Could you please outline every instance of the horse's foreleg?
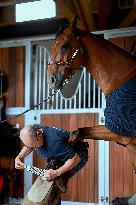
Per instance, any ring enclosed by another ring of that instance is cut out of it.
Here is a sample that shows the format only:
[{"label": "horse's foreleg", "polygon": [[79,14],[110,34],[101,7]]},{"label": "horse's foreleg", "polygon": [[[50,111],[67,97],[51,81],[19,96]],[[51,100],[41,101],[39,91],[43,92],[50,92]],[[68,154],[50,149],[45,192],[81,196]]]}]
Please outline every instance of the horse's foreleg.
[{"label": "horse's foreleg", "polygon": [[86,139],[102,140],[109,141],[117,141],[115,140],[119,139],[119,135],[116,134],[107,129],[104,125],[97,125],[99,126],[88,127],[80,128],[78,129],[79,133],[79,135]]},{"label": "horse's foreleg", "polygon": [[113,132],[108,129],[103,125],[100,125],[96,126],[88,127],[78,128],[78,130],[71,133],[69,141],[71,142],[69,143],[72,143],[79,140],[84,139],[103,140],[108,141],[114,141],[120,143],[124,145],[131,144],[136,144],[136,139],[131,137],[127,137],[119,135]]}]

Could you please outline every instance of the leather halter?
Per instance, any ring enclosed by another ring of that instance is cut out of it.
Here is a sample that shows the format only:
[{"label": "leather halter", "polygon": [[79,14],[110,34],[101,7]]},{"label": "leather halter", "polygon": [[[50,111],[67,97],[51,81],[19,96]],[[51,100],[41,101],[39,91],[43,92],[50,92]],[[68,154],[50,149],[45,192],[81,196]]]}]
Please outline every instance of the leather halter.
[{"label": "leather halter", "polygon": [[[50,65],[62,65],[67,67],[65,68],[69,68],[71,66],[71,62],[72,62],[79,52],[81,52],[83,56],[84,52],[83,49],[80,45],[75,51],[72,56],[70,60],[68,61],[51,61],[47,64]],[[79,45],[79,37],[80,36],[76,37],[76,39]]]}]

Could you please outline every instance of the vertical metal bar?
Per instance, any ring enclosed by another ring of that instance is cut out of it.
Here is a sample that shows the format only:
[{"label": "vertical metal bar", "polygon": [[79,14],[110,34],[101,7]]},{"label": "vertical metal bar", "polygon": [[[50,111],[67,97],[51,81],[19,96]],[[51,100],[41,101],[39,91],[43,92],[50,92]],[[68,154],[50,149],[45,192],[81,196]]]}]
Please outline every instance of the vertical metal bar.
[{"label": "vertical metal bar", "polygon": [[65,101],[65,109],[67,109],[67,99],[63,100]]},{"label": "vertical metal bar", "polygon": [[[42,92],[42,87],[41,86],[42,82],[41,77],[42,76],[41,73],[41,68],[42,54],[42,49],[40,45],[39,50],[39,84],[38,97],[38,103],[40,103],[42,98],[42,94],[41,96]],[[41,105],[40,107],[40,104],[38,108],[40,109]]]},{"label": "vertical metal bar", "polygon": [[102,108],[105,108],[106,106],[106,101],[104,93],[102,91]]},{"label": "vertical metal bar", "polygon": [[[50,89],[48,84],[47,89],[47,96],[51,95],[50,94]],[[49,103],[47,103],[47,109],[49,109]]]},{"label": "vertical metal bar", "polygon": [[77,107],[76,103],[77,101],[77,95],[75,95],[74,98],[74,106],[73,106],[75,110]]},{"label": "vertical metal bar", "polygon": [[81,108],[81,82],[79,82],[79,106],[77,107]]},{"label": "vertical metal bar", "polygon": [[[31,66],[31,43],[29,43],[31,42],[27,43],[25,53],[25,107],[26,109],[30,108],[30,94],[31,96],[30,89],[30,85],[31,81],[30,83]],[[24,195],[26,195],[26,194],[32,185],[32,174],[28,173],[25,169],[24,171]],[[28,155],[24,160],[24,163],[27,164],[33,164],[33,155],[32,154]],[[27,116],[27,113],[24,118],[24,124],[27,125],[31,123]]]},{"label": "vertical metal bar", "polygon": [[[98,149],[100,150],[98,152],[99,156],[98,154],[99,163],[98,168],[99,172],[98,174],[99,188],[98,192],[99,194],[98,199],[99,197],[99,204],[102,205],[103,203],[100,199],[102,197],[106,198],[107,197],[109,199],[109,142],[103,141],[104,140],[99,140],[98,142],[99,144],[97,145],[99,145]],[[101,122],[101,120],[104,116],[104,114],[105,113],[101,112],[99,114],[99,125],[105,124]],[[109,200],[108,201],[104,201],[104,203],[104,205],[109,205]]]},{"label": "vertical metal bar", "polygon": [[30,107],[30,71],[31,67],[30,69],[31,63],[31,45],[29,42],[26,46],[26,50],[25,57],[26,60],[25,65],[26,70],[25,71],[25,107],[28,108]]},{"label": "vertical metal bar", "polygon": [[[46,69],[47,71],[46,66],[46,60],[47,56],[46,53],[46,49],[47,48],[43,47],[43,99],[47,98],[46,97]],[[45,109],[45,103],[43,103],[43,109]]]},{"label": "vertical metal bar", "polygon": [[96,96],[96,84],[94,79],[93,81],[93,108],[95,108]]},{"label": "vertical metal bar", "polygon": [[100,87],[98,87],[98,108],[100,108]]},{"label": "vertical metal bar", "polygon": [[88,75],[88,91],[87,89],[88,97],[88,108],[92,107],[91,106],[91,77],[89,72]]},{"label": "vertical metal bar", "polygon": [[61,94],[60,97],[60,109],[63,109],[63,100]]},{"label": "vertical metal bar", "polygon": [[84,94],[83,107],[84,109],[86,106],[86,69],[85,66],[83,70],[84,74],[84,79],[83,77],[84,81]]},{"label": "vertical metal bar", "polygon": [[[36,45],[36,52],[35,63],[34,67],[35,65],[34,72],[34,86],[33,84],[34,88],[34,104],[35,106],[38,102],[38,98],[37,100],[38,96],[37,94],[38,92],[38,48]],[[34,108],[37,109],[37,108],[38,107]]]},{"label": "vertical metal bar", "polygon": [[72,99],[70,99],[69,102],[69,109],[73,108],[72,107]]},{"label": "vertical metal bar", "polygon": [[[54,109],[55,109],[55,104],[54,103],[55,97],[54,94],[51,100],[51,108]],[[54,89],[52,89],[52,95],[54,93]]]},{"label": "vertical metal bar", "polygon": [[59,99],[58,97],[59,93],[57,91],[56,98],[56,111],[58,109]]}]

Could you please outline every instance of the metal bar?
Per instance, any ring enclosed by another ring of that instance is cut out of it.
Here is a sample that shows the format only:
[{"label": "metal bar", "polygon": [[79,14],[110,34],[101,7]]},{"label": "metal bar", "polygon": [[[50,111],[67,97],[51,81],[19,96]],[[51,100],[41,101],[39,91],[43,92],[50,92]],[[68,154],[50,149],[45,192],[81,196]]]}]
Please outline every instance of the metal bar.
[{"label": "metal bar", "polygon": [[91,77],[89,72],[88,74],[88,91],[87,89],[88,97],[88,108],[91,107]]},{"label": "metal bar", "polygon": [[79,104],[78,108],[81,108],[81,82],[79,82],[79,98],[78,102],[79,100]]},{"label": "metal bar", "polygon": [[[38,102],[38,47],[36,47],[36,53],[35,62],[34,66],[35,64],[34,75],[34,80],[33,78],[34,84],[33,83],[34,88],[34,104],[37,104]],[[39,108],[35,108],[35,110],[37,109]]]},{"label": "metal bar", "polygon": [[60,109],[63,110],[63,99],[64,98],[60,97]]},{"label": "metal bar", "polygon": [[83,104],[83,108],[87,107],[86,106],[86,68],[83,69],[84,77],[83,76],[84,80],[84,95]]},{"label": "metal bar", "polygon": [[67,109],[67,100],[65,98],[64,102],[65,100],[65,109]]},{"label": "metal bar", "polygon": [[35,37],[21,38],[13,40],[14,39],[2,40],[0,42],[0,48],[13,47],[21,46],[21,45],[23,46],[24,44],[24,46],[28,43],[35,41],[48,40],[53,40],[55,39],[55,35],[51,35],[53,34],[49,35],[44,35],[43,37],[39,36]]},{"label": "metal bar", "polygon": [[29,108],[30,106],[30,81],[31,65],[31,45],[29,42],[26,46],[25,59],[25,107]]},{"label": "metal bar", "polygon": [[[47,48],[43,47],[43,99],[47,98],[46,97],[46,88],[45,90],[46,86],[46,69],[47,71],[46,66],[46,62],[47,56],[46,49]],[[45,102],[43,105],[43,109],[45,109]]]},{"label": "metal bar", "polygon": [[100,205],[96,203],[89,203],[79,202],[65,201],[61,201],[61,205]]},{"label": "metal bar", "polygon": [[75,109],[77,105],[76,106],[77,98],[77,94],[74,98],[74,103],[73,101],[74,105],[74,107],[73,105],[74,109]]},{"label": "metal bar", "polygon": [[[28,43],[26,46],[25,61],[26,59],[25,66],[25,109],[30,108],[30,94],[31,96],[30,89],[30,82],[31,66],[31,58],[32,60],[31,51],[31,43]],[[24,195],[26,195],[26,194],[32,185],[32,174],[28,174],[28,172],[24,170]],[[30,154],[26,157],[25,156],[24,163],[27,164],[28,164],[28,161],[31,165],[33,162],[33,157],[32,153]],[[26,113],[25,116],[24,120],[24,124],[25,126],[29,124],[31,124],[30,114]]]},{"label": "metal bar", "polygon": [[[61,205],[99,205],[95,203],[89,203],[79,202],[65,201],[61,201]],[[12,198],[8,198],[8,203],[19,204],[21,204],[23,200],[24,199],[18,198],[20,199]]]},{"label": "metal bar", "polygon": [[96,95],[96,84],[94,79],[93,81],[93,108],[95,108]]},{"label": "metal bar", "polygon": [[69,102],[69,109],[72,109],[72,99],[70,99]]},{"label": "metal bar", "polygon": [[[41,101],[41,99],[42,95],[41,97],[42,89],[41,91],[42,87],[41,85],[42,83],[42,78],[41,80],[42,77],[41,72],[41,68],[42,54],[42,50],[40,46],[39,47],[39,53],[38,58],[39,56],[38,63],[39,61],[38,70],[39,74],[38,81],[39,86],[38,93],[38,103],[42,102]],[[38,108],[39,109],[42,107],[39,105]]]},{"label": "metal bar", "polygon": [[[54,94],[51,100],[51,105],[52,109],[55,109],[55,104],[54,103],[55,97]],[[53,88],[52,90],[52,94],[53,94],[55,90]]]},{"label": "metal bar", "polygon": [[131,35],[131,36],[136,34],[136,27],[130,27],[128,28],[123,28],[117,29],[107,30],[92,32],[93,33],[99,35],[99,34],[103,34],[106,35],[104,34],[109,35],[118,35],[116,36],[120,35],[120,37],[121,37],[125,35],[126,36]]},{"label": "metal bar", "polygon": [[56,98],[56,103],[55,101],[56,105],[56,109],[59,109],[59,105],[58,107],[59,103],[59,93],[57,91]]},{"label": "metal bar", "polygon": [[[48,85],[47,87],[47,96],[51,95],[50,94],[50,89]],[[49,109],[49,103],[47,103],[47,109]]]},{"label": "metal bar", "polygon": [[[98,190],[99,196],[98,195],[99,203],[101,205],[103,205],[104,202],[104,205],[109,205],[109,142],[103,141],[104,140],[99,140],[98,143],[98,156],[99,160],[98,169],[99,170],[98,175],[99,186]],[[104,112],[99,112],[99,125],[100,125],[104,124],[105,123],[100,120],[103,118],[104,118]],[[102,196],[103,197],[106,198],[107,196],[108,201],[101,201]]]},{"label": "metal bar", "polygon": [[100,87],[98,87],[98,108],[102,107],[100,105],[101,100],[100,99]]}]

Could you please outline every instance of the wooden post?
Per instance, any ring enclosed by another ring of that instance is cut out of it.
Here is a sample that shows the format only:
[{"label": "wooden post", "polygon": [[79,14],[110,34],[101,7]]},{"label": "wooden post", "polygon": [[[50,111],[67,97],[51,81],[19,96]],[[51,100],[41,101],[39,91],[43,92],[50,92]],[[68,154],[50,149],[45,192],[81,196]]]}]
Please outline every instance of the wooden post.
[{"label": "wooden post", "polygon": [[6,25],[15,23],[16,19],[15,21],[15,6],[9,6],[7,7],[1,7],[0,10],[0,25]]}]

